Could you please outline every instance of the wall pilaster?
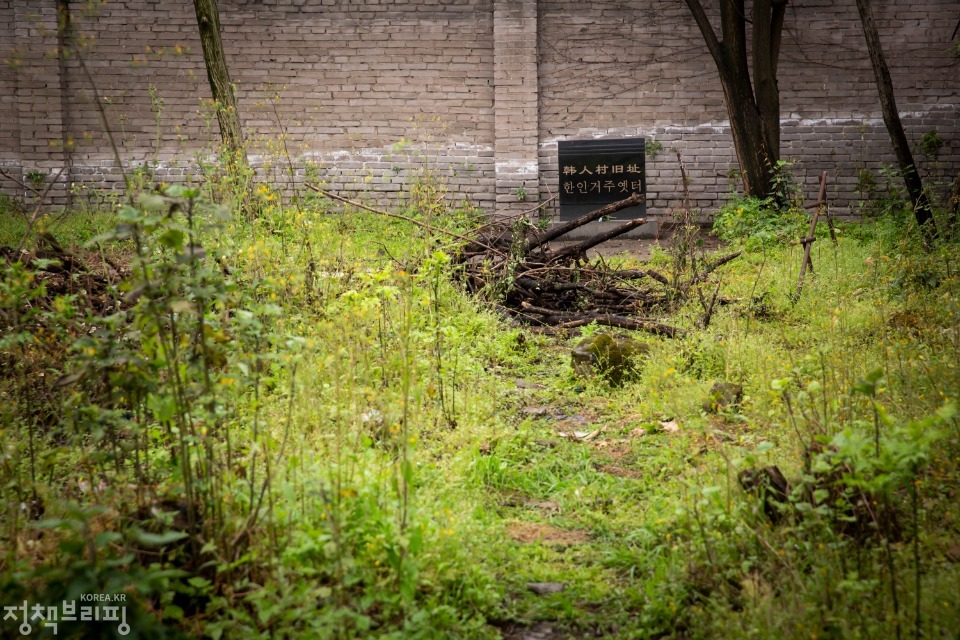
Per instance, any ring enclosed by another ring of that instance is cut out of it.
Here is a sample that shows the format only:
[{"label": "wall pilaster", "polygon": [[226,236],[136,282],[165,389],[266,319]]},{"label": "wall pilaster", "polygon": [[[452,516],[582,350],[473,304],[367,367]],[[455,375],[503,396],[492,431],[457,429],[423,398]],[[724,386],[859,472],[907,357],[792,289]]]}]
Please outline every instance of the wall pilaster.
[{"label": "wall pilaster", "polygon": [[531,202],[537,198],[539,178],[538,139],[538,69],[537,0],[494,0],[494,84],[496,200],[498,211],[507,212],[531,207],[522,200],[524,193]]}]

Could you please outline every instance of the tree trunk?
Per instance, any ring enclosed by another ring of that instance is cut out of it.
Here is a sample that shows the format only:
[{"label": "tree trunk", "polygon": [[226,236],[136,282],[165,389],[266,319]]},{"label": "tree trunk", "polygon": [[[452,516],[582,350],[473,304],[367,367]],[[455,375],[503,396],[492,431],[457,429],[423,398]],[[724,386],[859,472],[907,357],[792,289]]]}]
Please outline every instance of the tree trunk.
[{"label": "tree trunk", "polygon": [[231,154],[231,162],[245,167],[247,165],[242,128],[235,95],[223,49],[221,37],[221,28],[217,0],[194,0],[205,64],[213,98],[216,104],[217,116],[223,142]]},{"label": "tree trunk", "polygon": [[779,98],[776,75],[782,30],[787,0],[756,0],[753,6],[753,25],[752,54],[755,88],[751,85],[747,46],[745,6],[744,0],[720,0],[722,42],[718,39],[699,0],[685,0],[698,26],[717,67],[725,98],[732,135],[746,195],[763,198],[769,195],[774,170],[779,160],[780,119]]},{"label": "tree trunk", "polygon": [[769,155],[765,146],[761,118],[748,77],[735,72],[721,72],[720,77],[724,92],[735,150],[740,168],[745,193],[749,196],[764,198],[769,195],[772,179],[771,167],[776,163]]},{"label": "tree trunk", "polygon": [[776,75],[782,31],[786,7],[786,0],[755,0],[753,8],[753,41],[752,45],[754,84],[757,105],[760,115],[763,137],[769,159],[774,164],[780,159],[780,123],[779,92]]},{"label": "tree trunk", "polygon": [[948,218],[948,232],[951,237],[956,237],[960,230],[960,175],[959,173],[953,183],[949,199],[948,206],[949,217]]},{"label": "tree trunk", "polygon": [[[59,76],[59,84],[61,99],[62,128],[61,141],[63,153],[64,170],[60,178],[66,186],[73,182],[73,142],[71,138],[72,122],[72,111],[70,107],[68,84],[69,73],[67,62],[74,44],[74,29],[69,0],[57,0],[57,29]],[[74,198],[73,189],[66,189],[66,198],[68,207],[73,205]]]},{"label": "tree trunk", "polygon": [[871,12],[869,0],[856,0],[857,5],[879,94],[883,116],[906,188],[913,205],[916,220],[927,240],[933,239],[937,234],[930,203],[923,189],[920,176],[915,166],[908,142],[900,120],[895,101],[893,85],[881,46],[878,31]]}]

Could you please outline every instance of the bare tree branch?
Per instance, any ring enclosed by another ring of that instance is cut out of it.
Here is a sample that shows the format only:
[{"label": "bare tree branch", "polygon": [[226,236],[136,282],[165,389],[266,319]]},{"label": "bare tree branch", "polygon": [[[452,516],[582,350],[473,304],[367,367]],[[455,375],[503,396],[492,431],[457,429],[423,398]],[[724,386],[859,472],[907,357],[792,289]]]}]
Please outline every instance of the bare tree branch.
[{"label": "bare tree branch", "polygon": [[686,0],[687,5],[696,22],[705,41],[709,51],[718,65],[723,62],[723,51],[720,43],[699,0]]},{"label": "bare tree branch", "polygon": [[916,168],[907,138],[901,123],[896,104],[893,84],[881,45],[878,30],[871,11],[869,0],[856,0],[857,5],[876,81],[884,121],[890,137],[906,187],[914,207],[915,219],[924,232],[925,239],[929,241],[936,237],[937,232],[929,200],[923,190],[921,178]]}]

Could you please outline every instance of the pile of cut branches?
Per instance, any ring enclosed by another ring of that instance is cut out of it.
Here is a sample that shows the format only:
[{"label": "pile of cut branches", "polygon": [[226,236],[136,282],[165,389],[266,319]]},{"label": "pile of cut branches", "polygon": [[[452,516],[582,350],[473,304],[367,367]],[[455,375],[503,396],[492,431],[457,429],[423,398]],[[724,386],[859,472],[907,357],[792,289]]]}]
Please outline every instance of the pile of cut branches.
[{"label": "pile of cut branches", "polygon": [[[474,230],[469,237],[440,228],[401,214],[379,210],[307,184],[309,188],[331,199],[372,212],[410,222],[429,230],[451,236],[463,243],[453,259],[469,292],[497,300],[502,311],[518,323],[564,329],[570,329],[593,323],[672,337],[684,336],[684,330],[660,322],[650,316],[668,313],[693,286],[705,282],[716,268],[738,256],[740,251],[721,258],[691,273],[683,283],[650,269],[615,269],[600,259],[593,264],[586,259],[586,251],[643,225],[648,219],[637,218],[567,246],[552,249],[550,244],[580,227],[621,210],[644,202],[644,196],[635,194],[548,230],[539,229],[530,224],[526,214],[495,220]],[[707,310],[707,318],[717,299],[718,286]]]},{"label": "pile of cut branches", "polygon": [[668,310],[671,300],[669,278],[653,270],[620,270],[612,268],[601,260],[593,263],[587,261],[586,254],[589,249],[624,234],[646,222],[646,218],[634,219],[575,243],[554,250],[549,244],[574,230],[600,218],[643,202],[643,196],[634,194],[627,198],[545,231],[529,225],[525,219],[494,222],[480,228],[475,240],[464,246],[459,256],[466,285],[471,292],[493,294],[501,303],[505,313],[526,324],[564,328],[572,328],[594,323],[674,337],[684,334],[681,329],[656,321],[648,316]]},{"label": "pile of cut branches", "polygon": [[[0,270],[18,262],[34,270],[35,274],[32,284],[35,288],[43,287],[41,295],[32,298],[31,304],[38,305],[47,311],[53,311],[54,299],[59,296],[68,296],[77,309],[87,311],[97,315],[105,315],[116,310],[118,303],[115,286],[129,274],[129,269],[103,252],[75,249],[69,251],[63,248],[51,233],[43,232],[37,236],[37,249],[32,251],[19,247],[0,246]],[[0,309],[0,323],[5,319]]]}]

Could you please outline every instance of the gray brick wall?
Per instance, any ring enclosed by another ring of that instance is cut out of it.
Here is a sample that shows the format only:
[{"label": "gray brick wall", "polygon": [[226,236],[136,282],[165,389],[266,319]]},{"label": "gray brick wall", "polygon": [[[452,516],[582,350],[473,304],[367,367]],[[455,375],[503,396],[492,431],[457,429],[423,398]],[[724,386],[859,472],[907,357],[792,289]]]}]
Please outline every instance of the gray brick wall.
[{"label": "gray brick wall", "polygon": [[[540,139],[541,197],[557,191],[556,140],[639,135],[658,140],[665,148],[654,159],[647,158],[649,210],[659,214],[682,205],[682,186],[673,147],[681,151],[691,181],[690,192],[694,205],[708,212],[716,208],[730,188],[727,172],[737,166],[716,68],[684,3],[670,1],[581,3],[574,0],[540,0]],[[855,187],[859,169],[876,170],[896,162],[881,117],[879,103],[855,4],[820,0],[790,0],[779,67],[783,158],[797,161],[792,170],[813,199],[821,170],[830,172],[831,196],[836,205],[848,208],[856,199]],[[960,1],[897,2],[887,0],[872,2],[893,78],[899,109],[909,138],[916,143],[923,134],[935,128],[946,142],[937,162],[927,162],[916,152],[922,174],[935,183],[955,176],[960,168],[960,63],[946,51],[960,15]]]},{"label": "gray brick wall", "polygon": [[[64,93],[60,60],[58,56],[57,11],[55,2],[33,3],[22,0],[3,3],[1,21],[9,26],[4,32],[3,42],[7,47],[0,56],[5,62],[0,81],[11,89],[10,94],[0,99],[3,110],[3,137],[0,143],[0,160],[6,173],[19,177],[21,183],[29,182],[27,175],[34,171],[55,175],[65,164],[65,138],[67,125],[63,114]],[[66,170],[62,180],[50,194],[60,200],[65,190]],[[26,197],[26,190],[14,187],[14,192],[21,197]],[[4,177],[4,187],[11,182]]]},{"label": "gray brick wall", "polygon": [[[428,165],[447,183],[451,202],[465,198],[491,212],[531,206],[517,201],[518,189],[545,199],[557,191],[556,142],[562,139],[640,135],[658,140],[665,149],[647,162],[650,213],[661,214],[680,204],[679,174],[673,148],[682,151],[695,205],[709,212],[720,204],[731,187],[727,175],[735,163],[722,96],[713,63],[684,4],[673,0],[445,0],[220,0],[224,40],[253,161],[265,176],[278,176],[290,157],[300,182],[309,173],[333,189],[389,206]],[[128,169],[154,162],[157,179],[182,180],[198,174],[199,161],[212,161],[218,139],[191,2],[108,1],[75,18],[75,28]],[[794,171],[812,198],[818,173],[829,170],[837,205],[850,205],[859,168],[876,169],[895,162],[883,124],[854,4],[819,0],[790,0],[780,68],[784,157],[797,159]],[[0,168],[17,174],[71,167],[64,181],[94,190],[114,188],[122,181],[78,60],[57,61],[55,0],[0,0],[0,58],[22,61],[18,71],[6,63],[0,70]],[[907,133],[913,142],[935,128],[946,142],[937,162],[920,161],[923,175],[944,180],[960,171],[960,64],[946,51],[960,12],[960,0],[874,1]],[[9,193],[22,191],[5,178],[0,184]],[[64,203],[65,185],[54,194]]]},{"label": "gray brick wall", "polygon": [[0,58],[3,62],[0,66],[0,168],[19,171],[20,156],[19,111],[15,70],[19,62],[19,56],[14,53],[17,48],[16,42],[14,5],[13,0],[0,0]]},{"label": "gray brick wall", "polygon": [[539,177],[538,130],[538,20],[536,0],[496,0],[494,4],[495,126],[495,143],[496,199],[498,210],[505,213],[531,207],[523,201],[529,196],[534,199],[538,190]]}]

